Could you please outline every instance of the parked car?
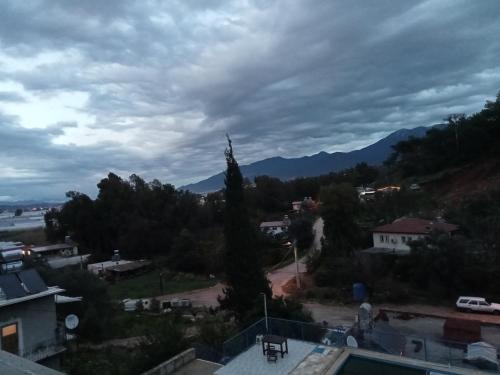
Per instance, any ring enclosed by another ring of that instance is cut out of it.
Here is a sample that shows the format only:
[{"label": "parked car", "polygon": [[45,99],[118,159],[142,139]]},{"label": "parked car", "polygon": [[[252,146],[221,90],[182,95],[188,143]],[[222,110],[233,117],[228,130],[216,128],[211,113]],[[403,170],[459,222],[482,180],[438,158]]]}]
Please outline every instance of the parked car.
[{"label": "parked car", "polygon": [[484,312],[489,313],[500,314],[500,304],[496,303],[492,303],[488,302],[485,298],[479,297],[470,297],[462,296],[457,299],[456,306],[459,311],[476,312]]}]

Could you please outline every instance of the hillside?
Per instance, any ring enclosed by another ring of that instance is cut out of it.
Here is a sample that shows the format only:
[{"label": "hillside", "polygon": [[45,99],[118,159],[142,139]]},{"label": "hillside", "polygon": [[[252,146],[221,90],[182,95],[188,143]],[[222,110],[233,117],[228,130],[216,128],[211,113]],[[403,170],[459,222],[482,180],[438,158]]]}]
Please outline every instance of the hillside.
[{"label": "hillside", "polygon": [[[279,178],[283,180],[288,180],[299,177],[311,177],[338,171],[352,167],[359,163],[364,162],[370,165],[381,165],[388,157],[392,151],[392,146],[403,140],[406,140],[411,137],[420,137],[424,135],[428,129],[427,127],[418,127],[411,129],[402,129],[394,132],[373,144],[361,149],[348,152],[338,152],[332,153],[322,152],[309,156],[294,158],[273,157],[242,166],[240,168],[244,176],[250,179],[260,175],[266,175]],[[218,190],[222,188],[224,183],[224,175],[222,172],[202,181],[180,187],[182,189],[197,193],[204,193]]]},{"label": "hillside", "polygon": [[500,158],[490,158],[477,163],[472,163],[459,168],[455,168],[444,170],[437,174],[423,177],[419,180],[426,191],[427,191],[447,202],[456,202],[469,195],[486,192],[500,187]]}]

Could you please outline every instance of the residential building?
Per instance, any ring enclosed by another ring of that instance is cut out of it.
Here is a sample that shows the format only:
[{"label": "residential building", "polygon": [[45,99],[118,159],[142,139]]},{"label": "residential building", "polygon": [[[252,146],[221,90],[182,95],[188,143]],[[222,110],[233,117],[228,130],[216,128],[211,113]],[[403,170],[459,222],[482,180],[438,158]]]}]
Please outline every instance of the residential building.
[{"label": "residential building", "polygon": [[139,260],[122,260],[119,253],[119,250],[115,250],[113,255],[110,261],[98,262],[99,263],[88,264],[87,269],[90,272],[102,277],[113,279],[117,279],[141,272],[151,265],[151,261],[143,259]]},{"label": "residential building", "polygon": [[292,210],[295,212],[300,212],[301,210],[302,205],[303,201],[293,201],[292,204]]},{"label": "residential building", "polygon": [[62,267],[83,264],[87,262],[90,254],[79,255],[78,245],[70,240],[68,237],[64,243],[55,244],[44,246],[38,246],[30,248],[32,255],[36,259],[43,259],[52,269],[62,268]]},{"label": "residential building", "polygon": [[415,240],[418,240],[428,236],[435,231],[443,232],[450,235],[458,230],[458,226],[453,224],[447,223],[441,220],[431,220],[416,218],[408,218],[404,217],[395,220],[391,223],[376,227],[372,230],[373,240],[373,247],[363,251],[370,253],[394,253],[402,255],[408,254],[410,251],[409,243]]},{"label": "residential building", "polygon": [[[58,355],[64,351],[63,340],[63,329],[58,326],[56,318],[55,295],[64,291],[57,287],[48,287],[38,274],[36,270],[32,269],[23,270],[19,268],[2,267],[3,272],[0,276],[0,349],[20,356],[33,361],[42,363],[57,368]],[[4,257],[1,262],[6,262]]]},{"label": "residential building", "polygon": [[[323,325],[272,318],[261,320],[224,342],[220,353],[203,346],[187,350],[148,371],[143,375],[176,374],[253,375],[299,375],[312,374],[335,375],[413,374],[418,375],[474,375],[490,373],[480,371],[485,362],[467,361],[471,353],[465,353],[462,344],[458,347],[450,347],[450,342],[436,340],[429,338],[425,339],[414,336],[404,336],[394,329],[390,331],[377,329],[378,325],[387,329],[388,323],[383,321],[375,322],[375,327],[361,331],[338,326],[330,328]],[[483,343],[477,343],[480,349],[496,349]],[[325,337],[333,339],[326,343]],[[496,357],[491,362],[496,364]]]},{"label": "residential building", "polygon": [[43,375],[64,375],[60,372],[31,361],[19,356],[0,350],[0,374],[5,375],[26,375],[30,374]]},{"label": "residential building", "polygon": [[289,215],[285,215],[283,220],[279,221],[275,221],[263,222],[260,225],[260,230],[263,232],[273,236],[280,235],[288,231],[288,227],[290,226],[291,222],[288,216]]}]

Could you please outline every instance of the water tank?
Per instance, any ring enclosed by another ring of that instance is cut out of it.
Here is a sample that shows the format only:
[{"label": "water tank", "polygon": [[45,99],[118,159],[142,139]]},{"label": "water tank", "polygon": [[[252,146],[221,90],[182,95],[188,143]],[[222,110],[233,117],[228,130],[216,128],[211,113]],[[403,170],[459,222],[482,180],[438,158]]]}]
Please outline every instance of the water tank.
[{"label": "water tank", "polygon": [[372,307],[369,303],[363,302],[365,303],[362,303],[359,309],[358,317],[359,327],[360,329],[365,331],[371,329],[373,326],[373,318]]},{"label": "water tank", "polygon": [[353,286],[353,297],[355,301],[364,301],[366,296],[366,292],[365,287],[363,283],[354,283]]}]

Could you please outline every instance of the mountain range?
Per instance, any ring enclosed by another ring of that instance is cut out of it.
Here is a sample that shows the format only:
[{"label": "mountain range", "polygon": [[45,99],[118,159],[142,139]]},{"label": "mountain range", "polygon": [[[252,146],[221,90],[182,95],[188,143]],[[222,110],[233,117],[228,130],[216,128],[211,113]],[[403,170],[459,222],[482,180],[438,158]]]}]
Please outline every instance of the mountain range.
[{"label": "mountain range", "polygon": [[[266,175],[278,178],[284,180],[288,180],[300,177],[308,177],[317,176],[334,172],[353,167],[358,163],[365,162],[370,165],[380,165],[387,159],[392,152],[392,146],[401,141],[413,137],[422,137],[427,131],[429,127],[419,127],[411,129],[402,129],[394,132],[382,139],[368,146],[361,149],[348,152],[340,152],[328,153],[323,151],[313,155],[295,158],[272,157],[246,165],[239,166],[243,175],[251,180],[255,177],[261,175]],[[224,171],[198,182],[180,187],[195,193],[206,193],[216,191],[222,188],[224,184]]]}]

